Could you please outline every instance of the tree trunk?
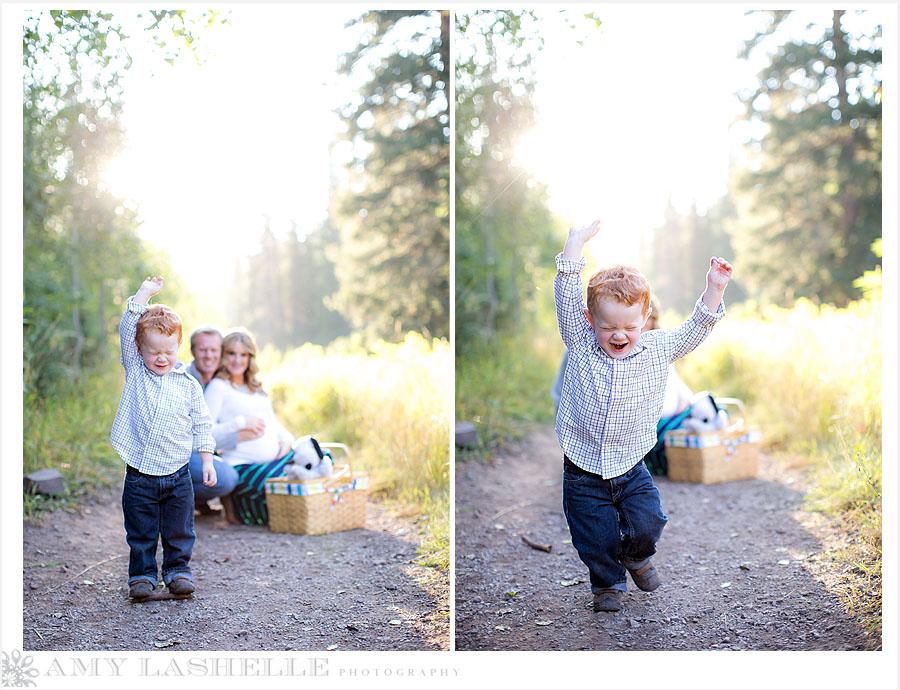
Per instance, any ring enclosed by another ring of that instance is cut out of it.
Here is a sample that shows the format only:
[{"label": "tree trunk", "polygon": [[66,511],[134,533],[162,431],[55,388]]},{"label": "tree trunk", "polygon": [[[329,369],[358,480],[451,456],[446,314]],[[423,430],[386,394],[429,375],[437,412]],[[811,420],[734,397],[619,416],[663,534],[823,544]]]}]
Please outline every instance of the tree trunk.
[{"label": "tree trunk", "polygon": [[441,10],[441,46],[440,51],[442,64],[441,77],[444,82],[444,90],[447,95],[448,105],[449,103],[449,72],[450,62],[449,51],[450,47],[449,28],[449,10]]},{"label": "tree trunk", "polygon": [[494,233],[494,216],[493,207],[489,207],[485,213],[484,233],[485,241],[486,290],[487,304],[486,326],[489,337],[493,337],[496,327],[496,315],[498,307],[496,289],[496,253]]},{"label": "tree trunk", "polygon": [[80,306],[80,279],[78,263],[78,250],[79,238],[77,225],[73,225],[70,243],[70,261],[72,285],[71,295],[73,300],[72,315],[73,334],[75,339],[72,351],[71,366],[77,376],[81,371],[81,354],[84,346],[85,338],[81,323]]},{"label": "tree trunk", "polygon": [[97,333],[101,334],[98,345],[98,350],[99,354],[98,361],[105,363],[108,352],[107,323],[105,305],[106,307],[108,291],[106,278],[101,278],[99,288],[99,294],[97,307],[98,323]]},{"label": "tree trunk", "polygon": [[[850,173],[856,156],[855,131],[848,128],[842,142],[839,166],[843,172],[841,188],[841,206],[840,235],[844,240],[843,244],[845,249],[847,241],[852,235],[856,223],[858,195]],[[849,101],[846,84],[847,79],[846,66],[851,59],[849,52],[849,45],[841,26],[841,20],[844,10],[835,10],[833,13],[832,34],[832,42],[835,52],[834,66],[836,70],[839,107],[843,120],[847,120]],[[839,256],[838,261],[844,258]]]}]

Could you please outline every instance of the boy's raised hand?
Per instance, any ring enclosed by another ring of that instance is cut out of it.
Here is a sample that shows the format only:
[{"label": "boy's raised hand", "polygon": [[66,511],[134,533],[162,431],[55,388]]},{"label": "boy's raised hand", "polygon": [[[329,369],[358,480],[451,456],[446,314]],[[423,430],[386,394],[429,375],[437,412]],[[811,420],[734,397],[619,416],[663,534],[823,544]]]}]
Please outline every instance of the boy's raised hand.
[{"label": "boy's raised hand", "polygon": [[569,237],[585,243],[597,234],[599,230],[600,220],[596,220],[587,226],[573,226],[569,231]]},{"label": "boy's raised hand", "polygon": [[571,226],[568,237],[562,255],[564,259],[578,261],[581,257],[582,251],[585,244],[599,232],[600,220],[596,220],[587,226]]},{"label": "boy's raised hand", "polygon": [[151,297],[157,294],[161,291],[163,284],[163,279],[161,275],[154,277],[147,277],[143,282],[134,297],[134,301],[139,304],[147,305]]},{"label": "boy's raised hand", "polygon": [[733,273],[733,268],[729,262],[720,257],[712,257],[710,260],[710,267],[707,276],[707,287],[718,291],[724,291]]},{"label": "boy's raised hand", "polygon": [[147,277],[141,285],[138,292],[149,297],[153,296],[159,293],[163,286],[163,276],[157,276],[155,277]]}]

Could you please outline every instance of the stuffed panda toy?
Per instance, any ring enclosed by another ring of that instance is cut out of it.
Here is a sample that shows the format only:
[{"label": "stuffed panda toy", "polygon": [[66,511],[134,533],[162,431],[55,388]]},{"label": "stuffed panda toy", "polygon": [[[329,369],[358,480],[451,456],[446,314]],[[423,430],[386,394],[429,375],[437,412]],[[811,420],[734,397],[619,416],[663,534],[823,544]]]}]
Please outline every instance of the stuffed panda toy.
[{"label": "stuffed panda toy", "polygon": [[284,466],[284,471],[287,477],[296,480],[307,480],[330,476],[333,472],[333,459],[328,451],[323,451],[316,439],[308,435],[297,439],[293,445],[294,457]]},{"label": "stuffed panda toy", "polygon": [[698,433],[722,430],[728,426],[729,419],[726,411],[719,408],[711,394],[707,391],[702,391],[694,396],[691,402],[690,412],[681,425],[683,429],[692,433]]}]

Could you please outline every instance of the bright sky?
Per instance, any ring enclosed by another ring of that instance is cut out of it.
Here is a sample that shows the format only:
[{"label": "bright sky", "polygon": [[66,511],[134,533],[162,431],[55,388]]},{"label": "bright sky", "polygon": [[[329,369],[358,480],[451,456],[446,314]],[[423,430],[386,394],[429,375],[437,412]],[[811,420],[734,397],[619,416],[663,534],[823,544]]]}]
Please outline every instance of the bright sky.
[{"label": "bright sky", "polygon": [[344,30],[345,23],[363,12],[355,6],[232,6],[230,25],[216,26],[199,34],[207,61],[200,67],[190,58],[177,61],[173,67],[136,48],[134,63],[125,83],[127,104],[123,119],[129,138],[128,148],[112,163],[106,177],[115,192],[138,203],[143,221],[141,238],[169,251],[174,267],[203,302],[221,302],[232,280],[235,258],[255,253],[267,214],[275,234],[287,232],[293,219],[303,234],[313,230],[327,215],[328,187],[333,165],[329,148],[341,129],[334,109],[350,101],[352,94],[336,72],[339,54],[355,46],[354,31]]},{"label": "bright sky", "polygon": [[734,94],[742,86],[752,82],[755,69],[736,57],[742,38],[749,35],[741,7],[713,4],[698,6],[633,4],[629,5],[601,5],[593,9],[602,22],[600,30],[571,30],[560,20],[545,21],[545,47],[537,59],[539,124],[520,147],[518,159],[551,187],[551,208],[574,224],[586,224],[598,217],[609,234],[604,236],[603,261],[636,262],[640,235],[661,224],[670,194],[676,209],[687,210],[694,198],[702,209],[725,192],[729,158],[747,131],[729,126],[743,108]]}]

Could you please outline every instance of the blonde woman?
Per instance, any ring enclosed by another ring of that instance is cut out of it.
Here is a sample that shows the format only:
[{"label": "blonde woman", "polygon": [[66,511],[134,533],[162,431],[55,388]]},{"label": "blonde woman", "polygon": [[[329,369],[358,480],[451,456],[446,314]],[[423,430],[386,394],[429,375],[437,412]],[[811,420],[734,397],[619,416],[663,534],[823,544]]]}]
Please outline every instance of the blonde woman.
[{"label": "blonde woman", "polygon": [[277,419],[271,401],[258,379],[257,347],[252,335],[244,329],[233,329],[224,336],[221,364],[206,389],[205,396],[214,424],[235,419],[239,425],[242,419],[253,417],[263,420],[266,428],[258,438],[239,442],[235,448],[221,453],[222,459],[236,469],[238,479],[235,488],[229,496],[222,499],[228,521],[237,524],[267,524],[268,518],[263,487],[265,479],[284,475],[284,467],[292,457],[293,436]]}]

